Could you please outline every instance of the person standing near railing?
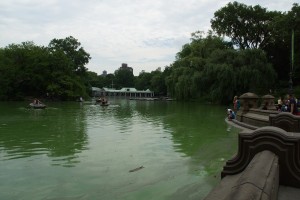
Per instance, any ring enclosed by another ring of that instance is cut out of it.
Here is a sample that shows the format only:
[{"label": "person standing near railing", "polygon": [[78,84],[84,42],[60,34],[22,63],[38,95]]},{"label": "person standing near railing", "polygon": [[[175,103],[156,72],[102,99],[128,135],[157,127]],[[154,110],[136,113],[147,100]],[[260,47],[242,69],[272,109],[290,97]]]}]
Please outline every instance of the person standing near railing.
[{"label": "person standing near railing", "polygon": [[296,101],[292,94],[289,94],[289,109],[290,113],[295,114],[293,115],[298,115],[298,110]]},{"label": "person standing near railing", "polygon": [[239,109],[240,107],[240,101],[239,101],[237,96],[234,96],[233,103],[233,109],[236,113]]}]

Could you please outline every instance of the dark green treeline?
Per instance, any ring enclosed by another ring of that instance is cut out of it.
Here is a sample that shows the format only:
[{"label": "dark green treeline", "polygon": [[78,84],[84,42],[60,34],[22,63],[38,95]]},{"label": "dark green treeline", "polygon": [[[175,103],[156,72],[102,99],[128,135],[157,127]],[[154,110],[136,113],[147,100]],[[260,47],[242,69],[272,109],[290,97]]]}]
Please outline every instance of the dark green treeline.
[{"label": "dark green treeline", "polygon": [[55,99],[66,100],[75,98],[79,96],[88,96],[86,88],[88,87],[87,70],[84,66],[90,61],[90,55],[81,47],[79,42],[71,36],[64,39],[54,39],[49,43],[48,47],[38,46],[31,42],[24,42],[20,44],[12,44],[4,48],[0,48],[0,100],[20,100],[26,97],[47,97]]},{"label": "dark green treeline", "polygon": [[[150,89],[154,91],[156,95],[168,95],[180,100],[201,100],[219,103],[227,103],[231,101],[232,97],[250,91],[259,94],[265,94],[272,90],[279,94],[287,91],[291,71],[295,94],[300,93],[299,85],[300,81],[300,8],[298,4],[293,4],[290,11],[286,12],[270,11],[258,5],[250,6],[236,2],[232,2],[216,11],[211,22],[212,30],[205,34],[199,31],[192,34],[190,43],[183,45],[182,49],[177,53],[175,61],[165,68],[163,72],[157,70],[149,73],[145,72],[136,77],[130,70],[120,69],[104,77],[88,70],[84,67],[92,57],[81,47],[79,42],[71,36],[64,39],[53,39],[47,47],[36,46],[33,42],[27,42],[17,45],[13,44],[0,49],[0,100],[17,99],[22,99],[29,96],[43,96],[47,94],[56,99],[69,100],[82,96],[88,97],[91,86],[100,87],[113,87],[118,89],[124,87],[135,87],[141,90]],[[292,32],[294,36],[294,55],[292,60]]]}]

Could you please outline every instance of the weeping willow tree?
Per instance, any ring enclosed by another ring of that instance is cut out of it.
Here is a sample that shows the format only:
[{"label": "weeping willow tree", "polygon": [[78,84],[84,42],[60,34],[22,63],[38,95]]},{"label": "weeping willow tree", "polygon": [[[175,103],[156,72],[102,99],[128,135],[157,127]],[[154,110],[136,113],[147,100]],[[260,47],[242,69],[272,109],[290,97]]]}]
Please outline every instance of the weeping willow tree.
[{"label": "weeping willow tree", "polygon": [[179,100],[196,99],[204,99],[211,102],[224,103],[231,101],[232,97],[246,92],[265,93],[271,88],[275,80],[275,73],[272,67],[267,61],[265,53],[261,50],[257,49],[237,50],[233,48],[231,44],[223,40],[222,38],[209,34],[206,38],[200,37],[193,37],[190,44],[184,45],[182,51],[177,54],[176,60],[171,66],[172,69],[170,74],[166,80],[166,84],[170,93]]},{"label": "weeping willow tree", "polygon": [[206,95],[214,102],[227,102],[231,100],[233,96],[242,94],[250,91],[259,94],[266,94],[274,85],[276,74],[271,64],[268,63],[264,51],[257,49],[250,49],[238,51],[233,49],[231,50],[217,50],[212,53],[203,71],[203,75],[200,84],[204,86],[202,90],[207,92]]}]

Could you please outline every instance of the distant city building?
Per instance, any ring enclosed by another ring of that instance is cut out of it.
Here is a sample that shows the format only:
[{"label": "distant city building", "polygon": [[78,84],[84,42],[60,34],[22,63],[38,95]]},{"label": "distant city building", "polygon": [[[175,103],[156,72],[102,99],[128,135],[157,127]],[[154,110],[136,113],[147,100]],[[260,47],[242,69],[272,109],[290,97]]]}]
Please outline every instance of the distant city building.
[{"label": "distant city building", "polygon": [[103,71],[101,76],[107,76],[107,71],[105,70]]},{"label": "distant city building", "polygon": [[122,63],[120,68],[119,67],[119,71],[121,69],[122,70],[126,69],[124,70],[131,70],[129,71],[133,72],[133,68],[129,67],[128,67],[127,63]]}]

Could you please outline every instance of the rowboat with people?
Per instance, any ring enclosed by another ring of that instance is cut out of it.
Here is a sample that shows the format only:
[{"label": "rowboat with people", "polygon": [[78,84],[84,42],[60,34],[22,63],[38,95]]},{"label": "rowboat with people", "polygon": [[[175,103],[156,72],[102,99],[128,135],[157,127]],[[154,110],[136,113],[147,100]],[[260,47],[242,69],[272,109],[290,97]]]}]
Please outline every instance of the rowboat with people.
[{"label": "rowboat with people", "polygon": [[45,109],[46,107],[46,105],[42,103],[42,102],[37,99],[34,99],[32,103],[29,104],[29,107],[35,109]]},{"label": "rowboat with people", "polygon": [[100,106],[109,106],[111,104],[107,102],[105,103],[100,103]]},{"label": "rowboat with people", "polygon": [[108,106],[109,104],[108,100],[104,97],[102,97],[96,100],[96,104],[99,104],[101,106]]},{"label": "rowboat with people", "polygon": [[28,105],[32,108],[37,109],[42,109],[46,108],[46,105],[41,103],[42,104],[37,104],[31,103]]}]

